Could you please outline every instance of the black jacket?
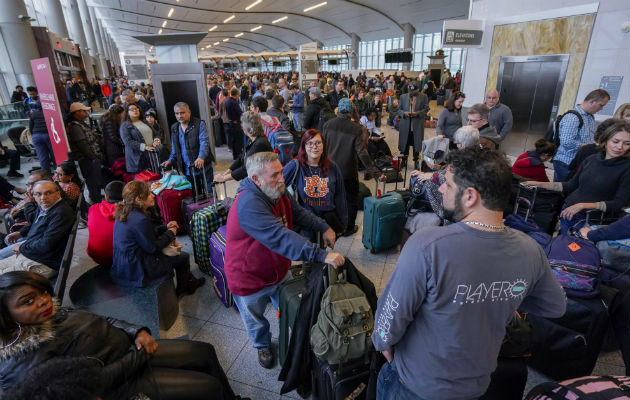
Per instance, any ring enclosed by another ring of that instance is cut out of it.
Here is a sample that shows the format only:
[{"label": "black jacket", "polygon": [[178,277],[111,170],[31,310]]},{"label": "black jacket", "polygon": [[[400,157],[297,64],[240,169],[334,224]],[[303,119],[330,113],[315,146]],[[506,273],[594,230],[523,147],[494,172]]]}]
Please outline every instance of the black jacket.
[{"label": "black jacket", "polygon": [[127,398],[130,393],[126,393],[126,389],[133,386],[134,376],[138,378],[149,357],[144,351],[137,351],[133,345],[136,334],[144,328],[111,318],[106,318],[84,311],[60,308],[52,319],[44,324],[23,326],[20,340],[12,346],[0,350],[0,388],[5,391],[30,370],[43,362],[59,356],[74,357],[85,356],[97,358],[104,364],[101,376],[106,398]]},{"label": "black jacket", "polygon": [[331,109],[334,110],[338,105],[340,99],[348,97],[346,92],[344,91],[346,90],[342,90],[342,91],[338,93],[335,91],[330,92],[327,96],[328,98]]},{"label": "black jacket", "polygon": [[104,162],[107,167],[110,168],[116,160],[125,156],[124,149],[124,144],[121,138],[120,133],[119,124],[113,123],[108,120],[105,120],[101,122],[105,153]]},{"label": "black jacket", "polygon": [[303,124],[305,130],[312,129],[317,129],[318,122],[321,109],[325,106],[326,100],[321,97],[310,101],[306,109],[304,115]]},{"label": "black jacket", "polygon": [[43,113],[43,111],[40,107],[39,109],[33,110],[30,116],[29,129],[32,134],[38,133],[42,133],[48,135],[47,125]]},{"label": "black jacket", "polygon": [[[321,308],[320,304],[326,287],[324,283],[324,271],[323,264],[314,264],[307,272],[306,288],[304,292],[296,315],[295,322],[289,344],[286,360],[283,365],[278,379],[285,382],[281,389],[281,394],[287,393],[299,387],[306,392],[310,391],[311,385],[312,353],[310,343],[310,334],[311,328],[316,322]],[[346,271],[347,282],[357,285],[366,295],[374,314],[377,309],[377,297],[374,284],[353,265],[347,258],[343,267]]]},{"label": "black jacket", "polygon": [[[62,260],[66,242],[70,233],[75,217],[75,212],[66,201],[62,199],[50,208],[45,215],[38,220],[36,216],[34,221],[30,221],[31,225],[26,240],[20,245],[20,252],[26,257],[30,259],[41,263],[53,269],[58,269]],[[42,214],[41,208],[36,215]]]},{"label": "black jacket", "polygon": [[246,159],[250,156],[259,152],[272,152],[273,150],[269,142],[266,137],[262,136],[263,137],[257,137],[254,141],[249,143],[246,147],[245,152],[242,152],[239,158],[232,163],[229,168],[231,170],[231,174],[234,180],[239,181],[247,177],[248,176],[246,168]]},{"label": "black jacket", "polygon": [[377,176],[381,173],[375,166],[367,151],[367,138],[366,133],[361,126],[350,120],[347,114],[344,114],[325,123],[323,131],[323,136],[330,159],[338,165],[342,173],[343,179],[357,178],[358,174],[358,158],[363,164],[368,170],[369,173]]}]

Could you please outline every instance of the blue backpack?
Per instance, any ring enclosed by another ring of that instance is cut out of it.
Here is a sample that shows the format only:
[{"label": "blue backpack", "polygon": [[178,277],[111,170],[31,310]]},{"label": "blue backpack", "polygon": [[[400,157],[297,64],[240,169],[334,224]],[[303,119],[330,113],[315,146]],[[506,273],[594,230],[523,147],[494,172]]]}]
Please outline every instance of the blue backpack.
[{"label": "blue backpack", "polygon": [[554,274],[559,283],[566,291],[567,295],[584,298],[594,298],[599,296],[599,274],[601,267],[601,260],[599,252],[596,246],[588,240],[563,234],[552,239],[546,250],[548,259]]},{"label": "blue backpack", "polygon": [[293,159],[293,152],[295,145],[294,136],[280,124],[276,118],[268,116],[272,118],[273,123],[270,123],[263,118],[261,120],[268,140],[274,152],[278,154],[279,160],[283,166]]}]

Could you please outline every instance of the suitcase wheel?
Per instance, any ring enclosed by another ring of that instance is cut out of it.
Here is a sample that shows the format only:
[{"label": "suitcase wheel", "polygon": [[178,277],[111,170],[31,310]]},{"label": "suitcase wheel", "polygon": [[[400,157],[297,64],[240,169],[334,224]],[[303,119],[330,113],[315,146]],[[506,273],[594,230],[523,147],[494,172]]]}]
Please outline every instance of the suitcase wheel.
[{"label": "suitcase wheel", "polygon": [[375,249],[371,249],[370,252],[371,254],[375,254],[376,252],[376,250]]}]

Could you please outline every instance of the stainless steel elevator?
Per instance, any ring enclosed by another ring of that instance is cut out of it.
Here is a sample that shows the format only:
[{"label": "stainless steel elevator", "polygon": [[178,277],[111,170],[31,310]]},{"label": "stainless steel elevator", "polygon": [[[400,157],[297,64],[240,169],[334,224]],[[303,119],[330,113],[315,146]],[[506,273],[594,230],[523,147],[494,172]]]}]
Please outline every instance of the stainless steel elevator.
[{"label": "stainless steel elevator", "polygon": [[511,108],[514,121],[513,132],[523,132],[538,135],[543,134],[551,123],[555,120],[569,60],[569,55],[563,54],[559,55],[517,56],[501,57],[498,74],[497,89],[500,94],[500,101]]}]

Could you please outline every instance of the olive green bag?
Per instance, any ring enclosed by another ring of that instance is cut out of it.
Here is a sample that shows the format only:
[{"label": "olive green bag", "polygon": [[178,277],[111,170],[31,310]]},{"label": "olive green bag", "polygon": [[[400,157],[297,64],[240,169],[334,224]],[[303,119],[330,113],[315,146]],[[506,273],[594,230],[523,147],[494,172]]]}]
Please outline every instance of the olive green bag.
[{"label": "olive green bag", "polygon": [[345,271],[336,270],[333,266],[328,266],[329,287],[325,290],[321,303],[321,308],[317,321],[311,329],[311,344],[315,355],[324,360],[329,364],[333,365],[357,358],[367,356],[372,347],[371,335],[374,325],[374,316],[364,292],[357,286],[347,282]]}]

